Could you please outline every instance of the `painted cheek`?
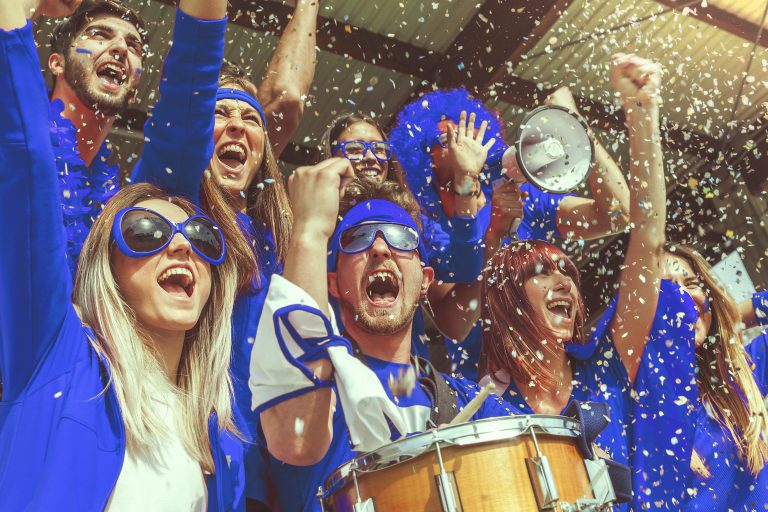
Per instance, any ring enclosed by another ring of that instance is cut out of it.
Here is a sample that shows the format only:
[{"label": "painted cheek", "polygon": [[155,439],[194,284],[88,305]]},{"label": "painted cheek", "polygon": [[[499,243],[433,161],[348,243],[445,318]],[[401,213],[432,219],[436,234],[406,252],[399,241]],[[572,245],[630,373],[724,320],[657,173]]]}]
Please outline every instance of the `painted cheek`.
[{"label": "painted cheek", "polygon": [[75,52],[83,55],[92,56],[93,54],[93,52],[85,48],[83,48],[79,47],[75,49]]}]

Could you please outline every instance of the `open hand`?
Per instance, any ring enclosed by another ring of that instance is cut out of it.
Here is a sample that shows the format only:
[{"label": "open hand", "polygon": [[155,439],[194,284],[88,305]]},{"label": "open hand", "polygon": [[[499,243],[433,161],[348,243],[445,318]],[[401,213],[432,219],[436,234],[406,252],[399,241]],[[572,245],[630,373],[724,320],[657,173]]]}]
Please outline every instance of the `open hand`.
[{"label": "open hand", "polygon": [[462,111],[456,129],[452,125],[448,126],[448,134],[447,152],[444,158],[444,164],[451,170],[454,180],[454,187],[461,188],[467,184],[471,186],[477,181],[486,161],[488,152],[496,141],[493,137],[483,144],[483,140],[488,126],[487,120],[482,122],[476,134],[475,131],[475,113],[470,113],[468,121],[466,111]]},{"label": "open hand", "polygon": [[656,105],[660,89],[662,70],[659,64],[633,54],[616,53],[612,58],[611,81],[621,95],[624,106],[634,105],[645,106]]},{"label": "open hand", "polygon": [[298,167],[288,179],[288,191],[294,219],[294,233],[302,230],[329,238],[333,233],[337,220],[340,199],[343,195],[346,185],[354,179],[354,171],[349,161],[345,158],[330,158],[312,166]]}]

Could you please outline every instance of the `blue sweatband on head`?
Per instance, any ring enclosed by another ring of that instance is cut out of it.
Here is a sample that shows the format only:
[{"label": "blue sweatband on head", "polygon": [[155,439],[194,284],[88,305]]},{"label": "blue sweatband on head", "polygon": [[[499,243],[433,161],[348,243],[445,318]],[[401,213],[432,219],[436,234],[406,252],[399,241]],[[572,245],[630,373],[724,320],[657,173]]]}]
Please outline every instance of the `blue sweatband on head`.
[{"label": "blue sweatband on head", "polygon": [[222,87],[218,89],[216,95],[216,101],[227,99],[242,101],[254,108],[259,114],[262,120],[263,128],[266,129],[266,117],[263,108],[255,97],[244,91],[239,89]]},{"label": "blue sweatband on head", "polygon": [[422,262],[428,264],[427,253],[418,226],[408,212],[396,204],[389,201],[378,199],[371,199],[358,204],[349,210],[337,226],[329,243],[328,270],[335,271],[342,233],[351,228],[362,224],[376,222],[400,224],[410,227],[419,233],[419,245],[418,249]]}]

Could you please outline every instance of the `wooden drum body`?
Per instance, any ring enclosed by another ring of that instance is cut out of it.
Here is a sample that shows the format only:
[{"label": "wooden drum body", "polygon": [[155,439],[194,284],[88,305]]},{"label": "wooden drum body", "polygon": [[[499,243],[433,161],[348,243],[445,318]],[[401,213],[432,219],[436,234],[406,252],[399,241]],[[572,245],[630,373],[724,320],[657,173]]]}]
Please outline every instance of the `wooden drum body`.
[{"label": "wooden drum body", "polygon": [[562,512],[610,510],[615,497],[605,464],[599,460],[584,460],[575,441],[580,435],[578,422],[571,418],[545,415],[532,415],[489,419],[442,428],[401,440],[359,457],[341,467],[328,478],[321,499],[325,512],[344,512],[430,511],[439,512],[496,512],[549,510]]}]

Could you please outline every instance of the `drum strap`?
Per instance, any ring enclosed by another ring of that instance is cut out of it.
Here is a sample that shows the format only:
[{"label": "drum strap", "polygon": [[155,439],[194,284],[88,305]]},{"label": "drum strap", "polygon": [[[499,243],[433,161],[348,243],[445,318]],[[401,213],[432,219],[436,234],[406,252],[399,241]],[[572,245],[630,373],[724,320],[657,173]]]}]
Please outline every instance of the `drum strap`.
[{"label": "drum strap", "polygon": [[563,414],[577,420],[580,424],[580,436],[577,440],[580,450],[585,458],[589,459],[593,459],[595,455],[592,446],[593,442],[600,433],[608,424],[610,416],[610,408],[606,402],[582,402],[575,400],[568,405]]},{"label": "drum strap", "polygon": [[[574,400],[567,407],[563,414],[577,420],[580,424],[580,436],[576,441],[583,456],[588,459],[594,459],[595,455],[593,447],[593,442],[599,434],[608,424],[610,415],[610,408],[608,404],[603,402],[582,402]],[[632,501],[632,492],[631,471],[629,467],[623,464],[601,457],[607,466],[609,475],[618,503],[627,503]]]},{"label": "drum strap", "polygon": [[417,373],[419,376],[419,382],[431,400],[433,405],[431,412],[430,419],[434,427],[444,424],[448,424],[458,413],[458,405],[456,391],[451,388],[441,373],[437,371],[429,361],[423,358],[416,356],[412,356],[413,362],[417,369]]}]

